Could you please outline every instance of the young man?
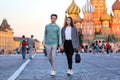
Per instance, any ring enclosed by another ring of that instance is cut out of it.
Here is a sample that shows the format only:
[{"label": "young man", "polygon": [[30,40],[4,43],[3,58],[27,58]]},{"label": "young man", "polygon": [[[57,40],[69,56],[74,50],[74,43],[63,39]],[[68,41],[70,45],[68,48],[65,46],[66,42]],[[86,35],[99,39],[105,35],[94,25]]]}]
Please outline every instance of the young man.
[{"label": "young man", "polygon": [[51,69],[51,74],[52,76],[56,75],[56,71],[55,73],[56,70],[55,69],[55,61],[58,44],[60,47],[61,42],[60,44],[60,38],[61,40],[60,35],[60,27],[56,24],[57,16],[56,14],[52,14],[51,17],[51,23],[45,26],[45,29],[44,42],[47,54],[47,57],[50,63],[52,68],[51,67],[52,71]]},{"label": "young man", "polygon": [[31,35],[31,37],[28,41],[29,53],[29,58],[32,59],[33,48],[34,42],[33,35]]}]

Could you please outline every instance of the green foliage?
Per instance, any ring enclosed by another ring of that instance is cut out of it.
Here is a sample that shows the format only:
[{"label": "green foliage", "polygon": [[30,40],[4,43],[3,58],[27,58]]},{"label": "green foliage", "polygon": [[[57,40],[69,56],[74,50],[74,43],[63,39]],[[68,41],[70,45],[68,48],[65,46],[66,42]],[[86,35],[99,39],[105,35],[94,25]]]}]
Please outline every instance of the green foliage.
[{"label": "green foliage", "polygon": [[116,38],[115,37],[112,33],[110,36],[109,34],[106,40],[108,42],[117,42],[119,40]]}]

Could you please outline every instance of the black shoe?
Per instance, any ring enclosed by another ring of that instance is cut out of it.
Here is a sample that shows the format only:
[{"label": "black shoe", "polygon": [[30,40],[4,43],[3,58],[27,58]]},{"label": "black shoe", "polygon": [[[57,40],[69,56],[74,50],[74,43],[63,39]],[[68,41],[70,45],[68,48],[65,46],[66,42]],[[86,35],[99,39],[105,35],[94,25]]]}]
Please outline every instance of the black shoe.
[{"label": "black shoe", "polygon": [[31,59],[33,58],[28,58]]},{"label": "black shoe", "polygon": [[25,57],[22,58],[25,59]]}]

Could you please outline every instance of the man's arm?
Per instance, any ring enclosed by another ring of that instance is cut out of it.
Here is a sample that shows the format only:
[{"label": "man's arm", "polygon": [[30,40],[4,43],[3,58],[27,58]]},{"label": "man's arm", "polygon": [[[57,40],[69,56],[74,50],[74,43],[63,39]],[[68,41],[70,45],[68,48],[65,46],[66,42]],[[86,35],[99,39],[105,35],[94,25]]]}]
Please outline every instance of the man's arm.
[{"label": "man's arm", "polygon": [[58,35],[58,45],[61,46],[62,45],[61,34],[61,30],[59,26]]},{"label": "man's arm", "polygon": [[43,44],[45,44],[46,38],[47,30],[46,32],[46,27],[45,25],[44,35]]}]

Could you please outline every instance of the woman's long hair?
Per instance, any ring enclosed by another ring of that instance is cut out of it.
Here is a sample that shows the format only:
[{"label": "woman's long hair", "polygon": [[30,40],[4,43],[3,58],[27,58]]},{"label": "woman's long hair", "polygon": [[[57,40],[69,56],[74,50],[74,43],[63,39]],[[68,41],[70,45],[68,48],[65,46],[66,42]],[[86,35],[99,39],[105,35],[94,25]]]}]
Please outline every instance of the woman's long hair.
[{"label": "woman's long hair", "polygon": [[70,25],[72,27],[74,27],[73,20],[71,17],[67,17],[65,20],[64,28],[65,27],[69,26],[68,25],[66,21],[68,18],[71,20]]}]

